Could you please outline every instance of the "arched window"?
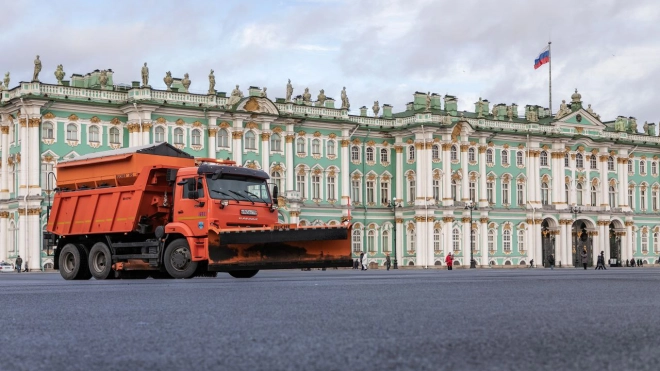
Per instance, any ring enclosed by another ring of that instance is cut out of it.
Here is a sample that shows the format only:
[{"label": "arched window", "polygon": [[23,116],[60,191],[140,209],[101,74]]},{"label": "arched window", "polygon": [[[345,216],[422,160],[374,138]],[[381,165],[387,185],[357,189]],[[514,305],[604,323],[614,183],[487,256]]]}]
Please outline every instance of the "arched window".
[{"label": "arched window", "polygon": [[361,231],[357,228],[355,228],[352,233],[352,244],[353,252],[361,252]]},{"label": "arched window", "polygon": [[582,154],[581,153],[577,153],[576,156],[576,168],[584,168],[584,159]]},{"label": "arched window", "polygon": [[502,182],[501,186],[502,196],[501,200],[503,205],[510,205],[509,194],[510,190],[509,189],[509,184],[510,184],[508,180],[503,179]]},{"label": "arched window", "polygon": [[646,174],[646,160],[640,159],[639,163],[640,173],[641,174]]},{"label": "arched window", "polygon": [[438,145],[433,145],[432,148],[432,160],[439,160],[439,157],[440,149]]},{"label": "arched window", "polygon": [[389,151],[385,148],[381,148],[380,153],[380,159],[381,163],[389,163]]},{"label": "arched window", "polygon": [[634,174],[634,169],[633,162],[632,160],[628,160],[628,172],[632,174],[633,172]]},{"label": "arched window", "polygon": [[282,183],[283,181],[282,174],[278,171],[272,171],[270,175],[271,177],[271,182],[278,187],[278,190],[281,194],[284,191]]},{"label": "arched window", "polygon": [[115,144],[119,144],[120,142],[120,131],[118,128],[114,127],[109,129],[109,137],[110,143]]},{"label": "arched window", "polygon": [[597,170],[597,160],[596,155],[592,154],[590,157],[590,168],[595,170],[596,168]]},{"label": "arched window", "polygon": [[647,209],[646,192],[646,188],[643,184],[642,187],[640,189],[640,209],[645,210]]},{"label": "arched window", "polygon": [[658,190],[657,188],[653,188],[652,191],[652,209],[655,211],[659,210],[658,209]]},{"label": "arched window", "polygon": [[367,247],[369,252],[376,252],[376,242],[375,244],[376,236],[376,232],[372,229],[370,229],[367,234]]},{"label": "arched window", "polygon": [[657,163],[656,161],[652,161],[651,164],[651,171],[652,175],[657,175]]},{"label": "arched window", "polygon": [[366,161],[371,163],[375,161],[374,158],[374,148],[372,147],[367,147],[366,152]]},{"label": "arched window", "polygon": [[[154,130],[154,142],[157,143],[161,143],[165,141],[165,128],[162,126],[157,126]],[[116,130],[116,128],[111,128],[110,131],[110,142],[113,143],[119,143],[117,142],[113,142],[112,137],[112,133],[113,129],[115,129],[118,134],[118,130]]]},{"label": "arched window", "polygon": [[517,233],[517,239],[518,251],[521,252],[526,251],[525,246],[525,233],[524,229],[519,229]]},{"label": "arched window", "polygon": [[628,190],[629,207],[634,210],[634,189],[632,185],[631,185]]},{"label": "arched window", "polygon": [[229,136],[228,131],[224,129],[220,129],[217,134],[217,146],[220,148],[228,148],[229,146]]},{"label": "arched window", "polygon": [[306,153],[305,148],[305,139],[303,138],[298,138],[296,141],[296,147],[297,153],[302,154]]},{"label": "arched window", "polygon": [[643,253],[647,253],[648,251],[648,231],[644,230],[642,230],[641,237],[641,248]]},{"label": "arched window", "polygon": [[297,189],[300,193],[301,198],[305,199],[307,194],[306,189],[306,173],[303,171],[299,171],[296,175],[296,185]]},{"label": "arched window", "polygon": [[256,149],[256,142],[255,133],[250,130],[245,133],[244,137],[245,145],[245,149]]},{"label": "arched window", "polygon": [[476,202],[476,182],[470,181],[469,184],[469,195],[470,199],[472,202]]},{"label": "arched window", "polygon": [[[197,129],[193,129],[191,133],[191,145],[201,145],[201,130]],[[254,136],[253,139],[254,141]]]},{"label": "arched window", "polygon": [[569,161],[569,157],[568,153],[565,153],[564,158],[564,165],[565,167],[569,167],[570,165]]},{"label": "arched window", "polygon": [[592,185],[591,188],[591,206],[597,206],[597,187],[594,185]]},{"label": "arched window", "polygon": [[352,146],[351,149],[351,161],[358,162],[356,161],[360,161],[360,151],[358,146]]},{"label": "arched window", "polygon": [[336,176],[334,175],[328,175],[326,179],[327,184],[326,186],[327,196],[329,200],[335,200],[337,199]]},{"label": "arched window", "polygon": [[611,155],[610,157],[609,155],[607,163],[608,171],[615,171],[614,159]]},{"label": "arched window", "polygon": [[312,154],[320,155],[321,154],[320,147],[320,141],[319,139],[316,139],[312,140]]},{"label": "arched window", "polygon": [[89,141],[92,142],[99,142],[100,140],[100,134],[99,127],[95,125],[93,125],[89,127]]},{"label": "arched window", "polygon": [[660,252],[660,233],[654,233],[653,238],[653,244],[654,250],[656,254],[659,252]]},{"label": "arched window", "polygon": [[452,145],[450,151],[450,160],[453,161],[458,161],[458,152],[457,147],[456,145]]},{"label": "arched window", "polygon": [[540,166],[548,166],[548,155],[546,151],[541,151],[540,156]]},{"label": "arched window", "polygon": [[567,184],[565,184],[565,200],[568,204],[569,196],[569,185]]},{"label": "arched window", "polygon": [[476,158],[475,149],[474,147],[470,147],[468,150],[468,161],[471,162],[476,162]]},{"label": "arched window", "polygon": [[493,164],[494,160],[493,159],[493,151],[492,149],[488,149],[486,152],[486,160],[487,164]]},{"label": "arched window", "polygon": [[441,231],[439,228],[435,228],[433,231],[433,241],[434,251],[440,251],[441,249]]},{"label": "arched window", "polygon": [[516,162],[517,166],[523,166],[524,164],[524,162],[523,151],[517,151],[516,154]]},{"label": "arched window", "polygon": [[181,128],[176,128],[174,131],[174,143],[177,144],[184,144],[183,133],[183,129]]},{"label": "arched window", "polygon": [[437,202],[441,201],[441,200],[440,183],[441,185],[440,179],[435,179],[435,176],[434,179],[432,181],[432,188],[434,200]]},{"label": "arched window", "polygon": [[502,165],[509,165],[509,154],[508,150],[502,150],[501,153],[501,157]]},{"label": "arched window", "polygon": [[408,231],[408,251],[415,251],[416,249],[416,232],[414,228],[409,228]]},{"label": "arched window", "polygon": [[543,182],[541,185],[541,191],[542,205],[548,205],[549,201],[549,189],[548,184],[547,182]]},{"label": "arched window", "polygon": [[327,155],[330,156],[335,156],[336,154],[336,142],[333,140],[329,140],[327,143]]},{"label": "arched window", "polygon": [[385,230],[382,232],[381,239],[381,247],[383,252],[387,252],[391,251],[390,246],[390,234],[389,230]]},{"label": "arched window", "polygon": [[46,122],[42,124],[42,139],[54,139],[53,124],[49,122]]},{"label": "arched window", "polygon": [[451,182],[451,196],[454,201],[458,201],[457,183],[455,179],[452,179]]},{"label": "arched window", "polygon": [[609,189],[609,204],[611,208],[617,207],[616,206],[616,190],[614,186],[610,186]]},{"label": "arched window", "polygon": [[68,124],[67,127],[67,140],[72,141],[77,141],[78,139],[78,129],[76,125],[74,124]]},{"label": "arched window", "polygon": [[408,181],[409,197],[408,199],[409,203],[414,203],[416,198],[416,181],[413,176],[413,178],[409,179]]},{"label": "arched window", "polygon": [[415,147],[412,145],[408,147],[408,161],[414,161],[415,159]]},{"label": "arched window", "polygon": [[488,249],[491,253],[494,252],[495,252],[495,232],[493,229],[489,229],[491,230],[488,230],[488,237],[487,235],[488,242],[487,240]]},{"label": "arched window", "polygon": [[490,204],[494,204],[495,203],[494,194],[495,182],[492,180],[488,180],[486,184],[486,193],[487,199]]},{"label": "arched window", "polygon": [[518,182],[517,185],[517,202],[519,206],[524,206],[525,204],[525,200],[524,196],[525,192],[525,184],[523,183]]},{"label": "arched window", "polygon": [[506,253],[510,253],[511,251],[511,231],[507,229],[506,228],[503,232],[503,251]]},{"label": "arched window", "polygon": [[583,205],[583,184],[581,183],[577,183],[576,192],[576,203],[578,206]]},{"label": "arched window", "polygon": [[461,242],[460,231],[456,228],[454,228],[452,232],[452,250],[455,252],[460,252]]},{"label": "arched window", "polygon": [[321,189],[321,175],[319,174],[312,174],[311,177],[311,187],[312,199],[317,200],[321,199],[322,198]]},{"label": "arched window", "polygon": [[281,152],[282,150],[282,140],[280,135],[276,133],[275,133],[271,135],[270,140],[271,151]]}]

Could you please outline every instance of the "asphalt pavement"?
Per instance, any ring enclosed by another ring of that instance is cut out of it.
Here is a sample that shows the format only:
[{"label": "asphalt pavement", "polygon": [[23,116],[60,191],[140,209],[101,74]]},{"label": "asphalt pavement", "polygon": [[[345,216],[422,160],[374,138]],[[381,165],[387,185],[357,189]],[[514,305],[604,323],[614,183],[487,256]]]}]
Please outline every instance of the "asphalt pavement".
[{"label": "asphalt pavement", "polygon": [[638,268],[611,268],[604,271],[568,269],[389,270],[263,271],[250,279],[235,279],[223,273],[216,278],[198,278],[187,280],[147,280],[65,281],[56,273],[0,273],[0,370],[409,370],[660,370],[660,269]]}]

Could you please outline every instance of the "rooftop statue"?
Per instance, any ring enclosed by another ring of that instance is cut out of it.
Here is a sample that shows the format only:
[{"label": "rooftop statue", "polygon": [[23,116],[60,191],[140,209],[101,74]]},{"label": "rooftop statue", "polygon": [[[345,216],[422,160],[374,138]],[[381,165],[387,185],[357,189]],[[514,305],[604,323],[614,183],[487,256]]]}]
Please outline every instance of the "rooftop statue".
[{"label": "rooftop statue", "polygon": [[10,72],[6,72],[4,79],[5,90],[6,89],[8,90],[10,86],[9,87],[10,79]]},{"label": "rooftop statue", "polygon": [[100,73],[99,78],[99,82],[102,88],[102,89],[106,87],[108,81],[107,70],[102,70]]},{"label": "rooftop statue", "polygon": [[171,86],[173,82],[173,79],[170,71],[168,71],[167,70],[166,75],[163,79],[163,80],[166,85],[167,91],[171,91]]},{"label": "rooftop statue", "polygon": [[55,72],[54,72],[58,85],[62,85],[62,81],[66,74],[63,70],[63,65],[61,64],[60,63],[57,67]]},{"label": "rooftop statue", "polygon": [[374,113],[374,116],[377,117],[380,109],[379,105],[379,101],[375,101],[373,106],[372,109]]},{"label": "rooftop statue", "polygon": [[305,90],[303,96],[303,102],[310,102],[311,100],[311,94],[309,92],[309,88],[305,88]]},{"label": "rooftop statue", "polygon": [[141,70],[142,83],[142,87],[149,87],[148,83],[149,81],[149,70],[147,66],[147,63],[145,62]]},{"label": "rooftop statue", "polygon": [[635,133],[637,133],[637,125],[636,120],[634,117],[630,117],[628,123],[628,132]]},{"label": "rooftop statue", "polygon": [[614,126],[614,130],[618,132],[625,132],[627,124],[625,118],[624,118],[621,116],[619,116],[615,121]]},{"label": "rooftop statue", "polygon": [[647,121],[646,120],[643,126],[643,130],[645,135],[649,135],[649,125]]},{"label": "rooftop statue", "polygon": [[447,125],[451,125],[452,123],[452,119],[449,113],[443,117],[442,118],[442,124]]},{"label": "rooftop statue", "polygon": [[227,103],[228,106],[232,106],[237,103],[243,98],[243,94],[241,90],[239,89],[239,85],[236,85],[236,88],[232,90],[231,95]]},{"label": "rooftop statue", "polygon": [[209,79],[209,87],[208,94],[212,95],[215,94],[215,85],[216,83],[213,69],[210,70]]},{"label": "rooftop statue", "polygon": [[426,105],[425,110],[426,112],[430,112],[431,108],[431,95],[429,91],[426,96]]},{"label": "rooftop statue", "polygon": [[38,54],[34,62],[34,70],[32,82],[39,82],[38,76],[42,68],[42,64],[39,58],[40,58]]},{"label": "rooftop statue", "polygon": [[290,102],[293,91],[293,87],[289,78],[286,87],[286,97],[285,101],[288,102]]},{"label": "rooftop statue", "polygon": [[494,120],[498,120],[498,113],[499,107],[497,105],[493,105],[492,112],[493,118]]},{"label": "rooftop statue", "polygon": [[267,88],[265,87],[264,86],[260,94],[260,97],[265,98],[267,98]]},{"label": "rooftop statue", "polygon": [[323,106],[326,99],[326,95],[324,93],[324,89],[321,89],[320,92],[317,97],[317,106]]},{"label": "rooftop statue", "polygon": [[511,122],[512,122],[513,113],[513,109],[512,106],[507,106],[506,109],[506,113],[510,123]]},{"label": "rooftop statue", "polygon": [[560,104],[560,108],[555,117],[555,119],[558,119],[567,115],[571,113],[571,111],[568,107],[565,100],[562,100],[562,103]]},{"label": "rooftop statue", "polygon": [[189,90],[189,86],[191,85],[191,81],[189,78],[189,74],[187,73],[184,74],[184,78],[182,81],[182,85],[183,85],[185,90],[183,91],[187,93]]},{"label": "rooftop statue", "polygon": [[344,86],[341,93],[341,98],[342,104],[341,108],[344,109],[350,109],[350,105],[349,100],[347,96],[346,89]]},{"label": "rooftop statue", "polygon": [[482,118],[483,116],[483,101],[481,97],[479,97],[479,99],[477,103],[477,116],[478,118]]}]

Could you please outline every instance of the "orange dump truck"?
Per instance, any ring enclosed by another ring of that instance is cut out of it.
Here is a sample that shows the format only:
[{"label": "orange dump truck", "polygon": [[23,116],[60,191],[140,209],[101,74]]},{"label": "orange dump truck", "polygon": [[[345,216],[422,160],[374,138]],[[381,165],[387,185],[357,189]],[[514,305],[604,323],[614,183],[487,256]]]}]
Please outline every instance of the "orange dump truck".
[{"label": "orange dump truck", "polygon": [[166,143],[96,153],[61,162],[57,166],[57,190],[46,229],[56,237],[55,265],[64,279],[148,278],[189,278],[195,276],[214,276],[219,272],[227,272],[235,278],[250,278],[262,269],[333,267],[348,267],[352,265],[350,241],[351,226],[303,227],[278,223],[277,200],[277,186],[271,192],[267,181],[269,177],[264,171],[235,166],[233,162],[210,159],[196,159]]}]

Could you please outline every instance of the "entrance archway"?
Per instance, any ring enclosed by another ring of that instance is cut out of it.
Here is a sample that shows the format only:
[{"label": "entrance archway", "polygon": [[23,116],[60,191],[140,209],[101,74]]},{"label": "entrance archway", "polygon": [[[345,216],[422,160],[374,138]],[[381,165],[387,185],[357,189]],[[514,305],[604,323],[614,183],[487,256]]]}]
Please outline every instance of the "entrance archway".
[{"label": "entrance archway", "polygon": [[572,226],[572,232],[573,240],[572,245],[573,261],[574,267],[582,267],[582,252],[586,250],[587,256],[587,266],[593,266],[593,236],[590,235],[587,230],[588,226],[584,220],[576,220]]},{"label": "entrance archway", "polygon": [[[550,267],[549,260],[550,255],[555,255],[555,241],[556,241],[555,230],[556,232],[555,221],[552,219],[547,218],[542,221],[541,227],[541,234],[542,260],[541,262],[543,267],[548,268]],[[555,256],[555,262],[558,257]]]},{"label": "entrance archway", "polygon": [[609,235],[610,257],[611,261],[615,259],[616,263],[611,264],[611,266],[622,267],[622,238],[625,234],[625,227],[621,222],[617,220],[613,220],[609,226]]}]

